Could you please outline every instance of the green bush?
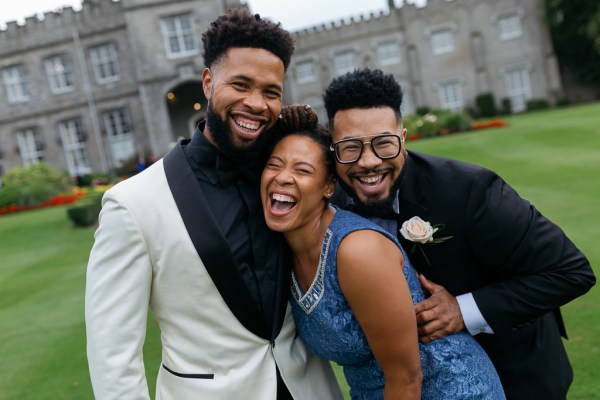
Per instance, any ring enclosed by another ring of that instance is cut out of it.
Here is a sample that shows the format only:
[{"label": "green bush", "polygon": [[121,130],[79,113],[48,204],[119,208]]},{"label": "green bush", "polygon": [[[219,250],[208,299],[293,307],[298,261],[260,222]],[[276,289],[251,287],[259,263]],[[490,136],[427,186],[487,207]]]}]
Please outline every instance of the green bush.
[{"label": "green bush", "polygon": [[464,112],[472,119],[477,119],[481,117],[480,113],[479,112],[476,108],[477,107],[471,107],[467,106],[464,108]]},{"label": "green bush", "polygon": [[416,114],[423,116],[430,112],[430,108],[427,106],[421,106],[416,109]]},{"label": "green bush", "polygon": [[482,93],[476,97],[476,103],[481,117],[492,117],[497,115],[497,111],[493,94],[491,93]]},{"label": "green bush", "polygon": [[12,205],[33,206],[44,202],[60,193],[66,192],[69,187],[69,179],[67,175],[58,171],[43,163],[39,163],[26,167],[16,167],[8,171],[3,178],[4,185],[0,191],[0,206]]},{"label": "green bush", "polygon": [[465,110],[456,113],[445,109],[434,109],[424,115],[410,115],[403,118],[403,124],[409,135],[418,133],[422,137],[431,137],[446,133],[470,130],[472,126],[473,121],[470,115]]},{"label": "green bush", "polygon": [[19,198],[17,204],[24,206],[34,206],[52,198],[62,192],[57,188],[51,184],[47,184],[37,182],[20,188],[19,193]]},{"label": "green bush", "polygon": [[20,192],[19,188],[11,187],[2,187],[0,190],[0,208],[2,208],[10,205],[19,204]]},{"label": "green bush", "polygon": [[99,213],[101,208],[100,201],[93,199],[87,199],[79,201],[74,205],[67,208],[67,214],[69,218],[75,226],[82,227],[88,227],[93,225],[97,222]]},{"label": "green bush", "polygon": [[442,129],[446,129],[450,132],[457,132],[470,130],[472,126],[472,118],[467,114],[469,113],[462,111],[464,112],[452,113],[445,113],[439,116],[440,124]]},{"label": "green bush", "polygon": [[44,163],[37,163],[27,167],[16,167],[11,169],[4,175],[3,180],[5,187],[21,187],[43,183],[47,184],[60,190],[65,188],[68,185],[69,179],[67,175],[56,170]]},{"label": "green bush", "polygon": [[413,134],[417,133],[423,137],[430,137],[438,135],[440,131],[441,127],[439,119],[437,115],[433,114],[426,114],[422,116],[420,115],[409,116],[403,119],[404,126],[407,130],[409,134]]},{"label": "green bush", "polygon": [[67,211],[68,216],[75,226],[82,227],[88,227],[93,225],[97,221],[97,216],[94,212],[93,207],[89,204],[80,204],[82,205],[73,206],[68,208]]},{"label": "green bush", "polygon": [[81,185],[85,187],[90,187],[96,184],[105,185],[111,182],[111,176],[107,173],[101,172],[94,172],[92,173],[86,174],[81,177]]},{"label": "green bush", "polygon": [[562,97],[558,99],[556,105],[557,107],[561,107],[566,106],[571,104],[571,102],[568,98],[564,97]]},{"label": "green bush", "polygon": [[512,114],[512,107],[511,100],[508,98],[503,98],[501,102],[501,112],[503,115],[507,115]]},{"label": "green bush", "polygon": [[549,108],[549,105],[547,100],[543,99],[532,99],[527,101],[526,106],[527,110],[530,111],[545,109]]}]

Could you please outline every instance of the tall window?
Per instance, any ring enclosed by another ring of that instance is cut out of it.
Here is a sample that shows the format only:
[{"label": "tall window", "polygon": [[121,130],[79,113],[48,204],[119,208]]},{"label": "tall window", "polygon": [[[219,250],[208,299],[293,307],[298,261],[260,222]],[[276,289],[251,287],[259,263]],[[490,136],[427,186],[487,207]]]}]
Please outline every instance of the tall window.
[{"label": "tall window", "polygon": [[526,103],[531,97],[531,90],[528,71],[526,67],[517,68],[506,70],[504,76],[507,96],[511,101],[512,112],[520,112],[526,110]]},{"label": "tall window", "polygon": [[392,41],[383,42],[377,45],[377,53],[379,64],[383,66],[388,65],[397,64],[401,62],[401,58],[399,45],[396,40],[390,40]]},{"label": "tall window", "polygon": [[197,45],[195,37],[195,32],[191,13],[169,17],[162,19],[162,30],[168,57],[177,57],[195,54],[197,53]]},{"label": "tall window", "polygon": [[62,142],[68,169],[71,176],[79,176],[91,172],[87,146],[87,138],[82,126],[81,119],[77,118],[75,119],[63,121],[58,123],[58,128]]},{"label": "tall window", "polygon": [[500,39],[504,41],[521,37],[522,33],[521,18],[518,13],[512,13],[501,16],[498,20],[498,24],[500,33]]},{"label": "tall window", "polygon": [[453,111],[459,111],[464,107],[463,94],[462,96],[461,84],[457,81],[453,81],[451,82],[447,82],[439,85],[438,92],[440,100],[440,104],[441,108],[446,109]]},{"label": "tall window", "polygon": [[39,134],[35,128],[29,128],[16,132],[16,139],[23,166],[29,166],[35,164],[44,160],[44,146]]},{"label": "tall window", "polygon": [[118,55],[116,47],[114,43],[110,43],[92,47],[90,50],[90,57],[96,82],[101,84],[119,80],[119,74]]},{"label": "tall window", "polygon": [[431,40],[432,50],[434,55],[438,55],[450,53],[454,51],[454,41],[453,32],[451,28],[443,28],[431,32]]},{"label": "tall window", "polygon": [[334,62],[336,74],[341,75],[353,71],[356,67],[356,58],[354,50],[348,50],[335,54]]},{"label": "tall window", "polygon": [[401,107],[401,111],[402,115],[407,115],[415,113],[415,108],[413,100],[412,92],[411,88],[407,82],[401,82],[401,86],[403,95],[402,100]]},{"label": "tall window", "polygon": [[71,91],[74,86],[74,81],[73,77],[72,64],[70,58],[65,54],[49,57],[44,62],[45,69],[48,79],[51,91],[56,94]]},{"label": "tall window", "polygon": [[295,65],[295,69],[296,79],[297,83],[301,84],[315,81],[317,77],[313,60],[305,60],[299,62]]},{"label": "tall window", "polygon": [[2,77],[6,93],[7,99],[9,103],[16,103],[25,102],[30,100],[30,94],[26,78],[26,71],[24,65],[15,65],[7,67],[2,70]]},{"label": "tall window", "polygon": [[133,131],[128,113],[126,109],[122,108],[108,111],[103,114],[103,120],[111,151],[114,166],[117,167],[121,165],[123,161],[131,157],[135,152],[135,147]]}]

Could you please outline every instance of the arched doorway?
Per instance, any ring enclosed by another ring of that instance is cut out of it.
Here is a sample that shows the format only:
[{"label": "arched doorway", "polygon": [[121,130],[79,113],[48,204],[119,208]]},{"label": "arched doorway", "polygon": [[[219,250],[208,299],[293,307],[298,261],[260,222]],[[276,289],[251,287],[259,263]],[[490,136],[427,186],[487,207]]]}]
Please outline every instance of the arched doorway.
[{"label": "arched doorway", "polygon": [[187,81],[179,84],[171,88],[166,94],[165,99],[170,120],[173,142],[182,137],[187,138],[192,136],[194,129],[193,124],[190,124],[190,120],[197,121],[205,115],[207,105],[207,101],[203,93],[201,81]]}]

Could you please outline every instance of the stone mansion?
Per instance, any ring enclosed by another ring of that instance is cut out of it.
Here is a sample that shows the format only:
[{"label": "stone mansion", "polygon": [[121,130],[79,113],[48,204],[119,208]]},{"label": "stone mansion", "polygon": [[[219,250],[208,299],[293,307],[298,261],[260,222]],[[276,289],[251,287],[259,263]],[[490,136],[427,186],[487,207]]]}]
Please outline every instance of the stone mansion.
[{"label": "stone mansion", "polygon": [[[161,157],[179,137],[190,136],[196,123],[204,114],[206,102],[201,85],[202,60],[200,35],[215,17],[231,7],[248,7],[239,0],[84,0],[80,12],[69,8],[26,19],[22,26],[10,21],[0,35],[0,174],[13,167],[43,161],[74,176],[95,171],[111,171],[124,160],[144,151]],[[524,111],[527,99],[542,98],[553,104],[565,94],[557,62],[538,0],[429,0],[425,8],[407,4],[400,7],[390,0],[386,10],[359,18],[332,22],[295,32],[296,50],[286,77],[284,103],[309,103],[325,119],[321,94],[332,78],[358,67],[379,68],[394,75],[401,84],[405,95],[402,111],[406,115],[423,106],[456,110],[474,106],[476,95],[492,92],[497,103],[506,98],[510,99],[513,112]]]}]

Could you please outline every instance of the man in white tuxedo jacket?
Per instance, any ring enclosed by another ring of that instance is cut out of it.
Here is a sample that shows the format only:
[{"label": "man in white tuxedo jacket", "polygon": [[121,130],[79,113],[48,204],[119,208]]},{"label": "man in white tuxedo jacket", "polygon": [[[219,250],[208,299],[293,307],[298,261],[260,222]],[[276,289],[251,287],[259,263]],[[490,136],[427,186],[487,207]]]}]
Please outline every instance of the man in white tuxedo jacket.
[{"label": "man in white tuxedo jacket", "polygon": [[329,363],[310,354],[296,335],[288,305],[290,260],[281,238],[268,230],[264,221],[258,193],[259,151],[280,114],[284,75],[293,51],[293,41],[290,34],[272,22],[239,10],[233,10],[215,20],[203,35],[205,69],[202,75],[204,93],[208,101],[206,121],[200,124],[191,141],[183,141],[147,170],[117,185],[105,194],[98,228],[88,267],[85,305],[89,367],[96,399],[149,399],[142,355],[148,308],[152,308],[161,330],[162,363],[158,377],[156,399],[166,400],[205,399],[255,399],[259,400],[306,399],[342,399]]}]

